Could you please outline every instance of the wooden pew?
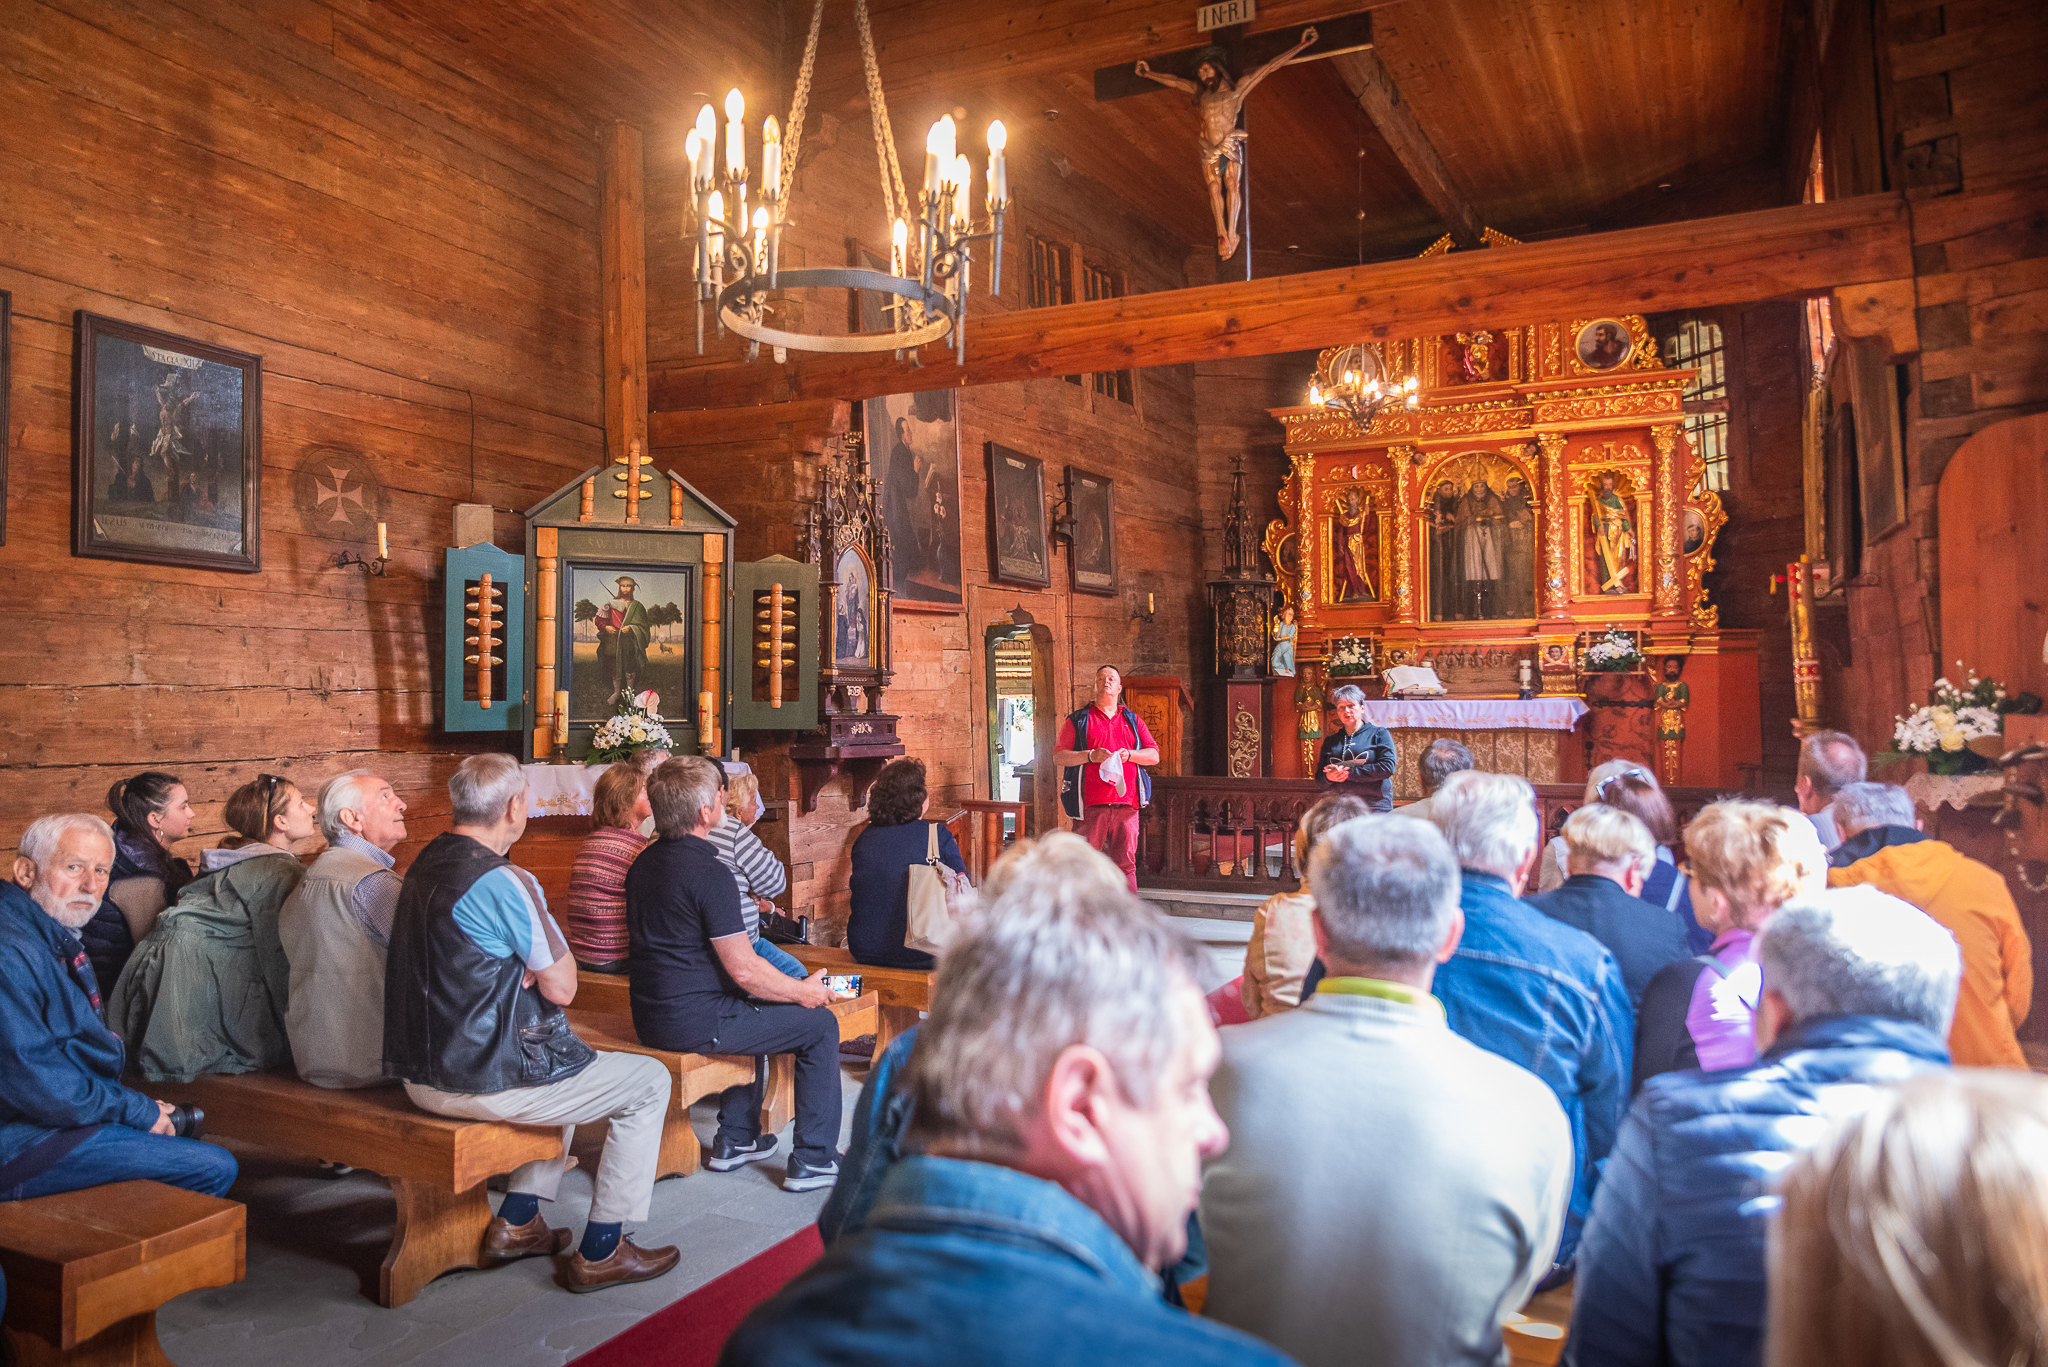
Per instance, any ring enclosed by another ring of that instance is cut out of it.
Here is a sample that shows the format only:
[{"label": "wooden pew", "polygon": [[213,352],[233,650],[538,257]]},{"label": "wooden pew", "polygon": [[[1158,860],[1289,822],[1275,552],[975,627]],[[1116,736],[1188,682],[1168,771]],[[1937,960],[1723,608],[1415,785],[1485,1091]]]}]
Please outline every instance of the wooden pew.
[{"label": "wooden pew", "polygon": [[171,1367],[156,1334],[156,1309],[186,1291],[238,1282],[245,1273],[245,1208],[238,1203],[148,1181],[132,1181],[0,1204],[0,1268],[6,1279],[5,1326],[16,1364],[26,1367]]},{"label": "wooden pew", "polygon": [[835,974],[861,974],[863,991],[878,995],[880,1008],[875,1047],[876,1058],[896,1036],[917,1024],[919,1011],[929,1011],[932,971],[861,965],[846,949],[804,945],[793,945],[784,947],[813,973],[821,968]]},{"label": "wooden pew", "polygon": [[[578,1034],[595,1048],[642,1054],[657,1059],[670,1068],[677,1105],[670,1126],[679,1123],[688,1136],[664,1134],[662,1176],[695,1172],[701,1145],[689,1128],[688,1107],[698,1099],[752,1080],[752,1059],[671,1052],[640,1044],[632,1025],[628,977],[579,970],[577,995],[568,1013]],[[771,1055],[761,1117],[763,1133],[779,1133],[794,1117],[794,1057],[787,1054]],[[870,991],[855,999],[830,1003],[839,1021],[842,1041],[878,1031],[880,1006],[875,994]],[[687,1168],[670,1167],[687,1155]],[[735,1064],[744,1068],[711,1066]]]},{"label": "wooden pew", "polygon": [[379,1304],[389,1307],[405,1304],[441,1272],[480,1265],[483,1235],[492,1215],[483,1184],[486,1178],[529,1162],[555,1158],[561,1151],[559,1127],[461,1120],[427,1114],[413,1106],[399,1086],[344,1091],[315,1087],[285,1073],[205,1076],[189,1083],[144,1083],[141,1088],[157,1099],[204,1107],[208,1134],[252,1142],[287,1153],[349,1164],[386,1176],[397,1203],[397,1223],[380,1274]]}]

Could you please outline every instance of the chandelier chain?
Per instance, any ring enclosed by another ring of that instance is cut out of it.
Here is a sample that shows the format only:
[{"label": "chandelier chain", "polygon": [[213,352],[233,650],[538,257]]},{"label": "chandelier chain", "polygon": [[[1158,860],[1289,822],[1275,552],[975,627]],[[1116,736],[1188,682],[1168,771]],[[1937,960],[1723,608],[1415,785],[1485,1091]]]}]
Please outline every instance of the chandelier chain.
[{"label": "chandelier chain", "polygon": [[803,130],[812,83],[816,55],[821,31],[824,0],[817,0],[793,97],[789,128],[785,138],[787,150],[782,166],[778,195],[783,203],[788,202],[798,164]]},{"label": "chandelier chain", "polygon": [[882,86],[869,18],[867,0],[856,0],[855,13],[861,48],[866,89],[877,146],[877,152],[885,199],[890,195],[893,183],[894,202],[887,205],[889,221],[912,218],[910,200],[904,183]]}]

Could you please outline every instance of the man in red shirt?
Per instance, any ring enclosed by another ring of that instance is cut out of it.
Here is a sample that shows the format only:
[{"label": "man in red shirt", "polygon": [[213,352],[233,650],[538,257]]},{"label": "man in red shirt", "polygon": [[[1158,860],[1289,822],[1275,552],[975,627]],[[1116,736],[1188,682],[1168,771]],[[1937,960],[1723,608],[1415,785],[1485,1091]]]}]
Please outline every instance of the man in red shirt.
[{"label": "man in red shirt", "polygon": [[[1124,871],[1133,892],[1137,890],[1135,865],[1142,789],[1150,788],[1133,766],[1152,766],[1160,761],[1157,746],[1140,717],[1121,704],[1122,685],[1119,670],[1106,664],[1096,672],[1096,700],[1062,722],[1052,761],[1066,771],[1062,778],[1061,800],[1069,815],[1077,818],[1076,831]],[[1101,766],[1115,756],[1124,766],[1119,782],[1107,782],[1101,775]]]}]

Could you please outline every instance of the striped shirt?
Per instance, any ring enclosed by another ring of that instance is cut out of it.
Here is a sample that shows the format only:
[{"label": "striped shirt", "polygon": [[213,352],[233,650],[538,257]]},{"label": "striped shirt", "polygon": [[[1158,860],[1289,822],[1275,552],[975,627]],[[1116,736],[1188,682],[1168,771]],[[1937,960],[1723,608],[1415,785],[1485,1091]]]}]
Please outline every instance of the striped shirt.
[{"label": "striped shirt", "polygon": [[627,959],[629,946],[626,918],[625,876],[647,842],[629,829],[606,827],[593,831],[582,844],[572,867],[569,890],[566,935],[579,964],[609,967]]},{"label": "striped shirt", "polygon": [[759,910],[756,899],[776,897],[788,887],[786,872],[781,864],[744,823],[728,811],[723,822],[705,835],[720,861],[732,872],[742,900],[742,913],[749,937],[759,939]]}]

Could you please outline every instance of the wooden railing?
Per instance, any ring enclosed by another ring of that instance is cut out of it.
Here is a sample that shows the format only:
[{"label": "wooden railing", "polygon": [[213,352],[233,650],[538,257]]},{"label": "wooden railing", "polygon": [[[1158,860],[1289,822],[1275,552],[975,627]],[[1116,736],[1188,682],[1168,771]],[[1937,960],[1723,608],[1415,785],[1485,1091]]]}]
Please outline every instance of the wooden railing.
[{"label": "wooden railing", "polygon": [[[1026,803],[968,799],[946,822],[960,848],[973,882],[978,886],[983,882],[989,869],[1011,841],[1031,836],[1030,810]],[[1011,826],[1010,834],[1005,833],[1006,818]]]},{"label": "wooden railing", "polygon": [[[1301,816],[1333,787],[1315,779],[1238,779],[1190,776],[1164,776],[1153,779],[1153,797],[1141,820],[1140,887],[1164,890],[1260,893],[1291,891],[1300,886],[1301,871],[1295,868],[1294,833]],[[1584,788],[1577,784],[1535,785],[1538,812],[1545,840],[1555,834],[1571,811],[1583,804]],[[1706,788],[1666,788],[1681,827],[1706,803],[1729,794]]]}]

